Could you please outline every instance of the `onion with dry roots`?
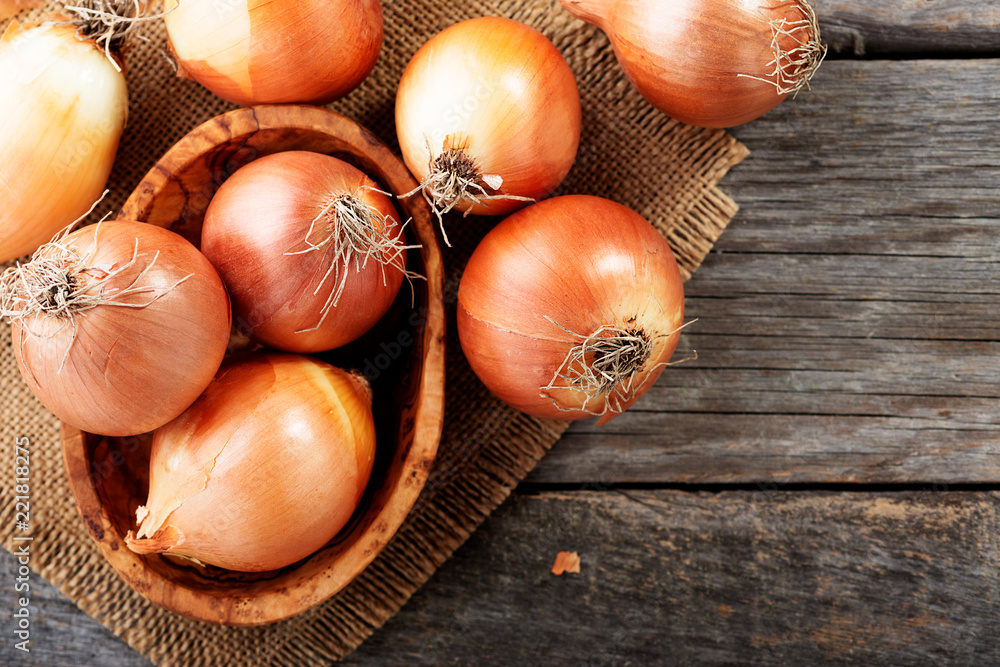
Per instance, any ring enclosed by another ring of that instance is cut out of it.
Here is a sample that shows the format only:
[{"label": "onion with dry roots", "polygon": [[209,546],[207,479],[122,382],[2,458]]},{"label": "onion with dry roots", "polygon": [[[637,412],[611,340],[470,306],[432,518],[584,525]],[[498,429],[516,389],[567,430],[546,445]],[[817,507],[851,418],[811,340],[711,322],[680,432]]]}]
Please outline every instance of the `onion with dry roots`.
[{"label": "onion with dry roots", "polygon": [[306,356],[270,353],[228,360],[201,397],[184,414],[155,432],[151,450],[149,495],[146,504],[137,509],[138,532],[126,534],[126,546],[141,554],[165,553],[232,570],[257,572],[279,569],[307,557],[332,539],[347,523],[362,498],[374,463],[375,435],[369,386],[363,379]]},{"label": "onion with dry roots", "polygon": [[578,419],[599,415],[602,425],[631,406],[655,381],[669,362],[679,340],[684,308],[682,278],[673,253],[662,236],[642,216],[619,204],[592,196],[575,195],[552,198],[513,214],[492,230],[474,251],[463,274],[458,295],[457,323],[461,346],[474,372],[492,393],[511,406],[533,416],[552,419]]},{"label": "onion with dry roots", "polygon": [[195,80],[223,99],[243,106],[280,103],[326,104],[342,97],[358,86],[369,74],[379,56],[383,35],[383,20],[378,0],[164,0],[167,35],[181,74]]},{"label": "onion with dry roots", "polygon": [[302,151],[288,151],[265,156],[241,168],[220,187],[206,211],[200,248],[219,271],[230,292],[239,330],[267,345],[281,350],[306,353],[332,349],[349,343],[368,331],[390,308],[405,278],[419,277],[406,269],[407,249],[399,217],[391,201],[367,175],[347,163],[326,155]]},{"label": "onion with dry roots", "polygon": [[134,0],[80,0],[65,8],[66,14],[51,15],[40,22],[23,26],[12,20],[0,40],[0,262],[29,254],[87,211],[105,188],[126,121],[128,102],[121,54],[142,23],[157,18],[145,15],[145,7]]},{"label": "onion with dry roots", "polygon": [[63,234],[37,250],[27,264],[9,268],[0,277],[0,313],[12,320],[13,348],[21,373],[36,397],[61,420],[84,431],[111,436],[134,435],[154,430],[183,412],[211,381],[225,354],[230,332],[230,309],[226,291],[215,269],[192,244],[169,230],[138,222],[118,221],[101,223]]},{"label": "onion with dry roots", "polygon": [[703,127],[719,128],[737,126],[757,118],[778,105],[786,97],[806,87],[826,53],[811,0],[560,0],[562,6],[575,16],[604,30],[613,45],[618,61],[633,84],[655,107],[681,122]]},{"label": "onion with dry roots", "polygon": [[470,19],[449,27],[426,42],[411,59],[400,80],[396,101],[397,132],[404,162],[421,184],[420,191],[439,217],[453,209],[469,214],[503,215],[549,195],[565,177],[575,160],[581,129],[581,104],[573,73],[555,46],[540,32],[515,20],[496,17]]}]

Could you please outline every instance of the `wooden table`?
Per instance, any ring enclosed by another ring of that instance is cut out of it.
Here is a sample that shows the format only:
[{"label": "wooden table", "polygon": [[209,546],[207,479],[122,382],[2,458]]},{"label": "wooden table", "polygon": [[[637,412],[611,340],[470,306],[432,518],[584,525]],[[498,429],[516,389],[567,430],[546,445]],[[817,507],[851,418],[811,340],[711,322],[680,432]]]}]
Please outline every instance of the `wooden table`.
[{"label": "wooden table", "polygon": [[[1000,95],[1000,8],[994,0],[821,1],[822,30],[832,52],[808,91],[734,133],[752,152],[724,181],[742,210],[687,288],[687,313],[699,321],[684,334],[682,353],[696,348],[699,359],[670,369],[637,407],[605,428],[575,425],[521,488],[392,620],[346,662],[352,665],[423,664],[914,664],[988,665],[1000,662],[996,625],[1000,607]],[[40,581],[34,587],[33,649],[27,662],[11,651],[11,632],[5,630],[0,659],[4,664],[135,666],[150,664]],[[548,572],[558,551],[578,551],[582,573],[557,577]],[[13,582],[14,560],[0,552],[0,579]]]}]

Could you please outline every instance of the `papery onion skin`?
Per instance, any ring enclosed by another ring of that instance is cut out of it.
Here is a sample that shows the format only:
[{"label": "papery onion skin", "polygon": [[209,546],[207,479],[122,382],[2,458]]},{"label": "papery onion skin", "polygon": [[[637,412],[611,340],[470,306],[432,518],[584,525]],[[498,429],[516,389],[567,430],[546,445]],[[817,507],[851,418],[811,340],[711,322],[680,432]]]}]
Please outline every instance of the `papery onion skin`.
[{"label": "papery onion skin", "polygon": [[710,128],[732,127],[754,120],[772,109],[788,96],[784,85],[776,85],[774,40],[784,54],[807,45],[811,51],[808,68],[785,68],[793,80],[810,77],[826,50],[819,42],[818,25],[797,27],[792,34],[773,34],[770,21],[808,22],[814,14],[808,0],[562,0],[562,7],[579,18],[598,27],[608,35],[618,60],[629,79],[648,101],[672,118],[691,125]]},{"label": "papery onion skin", "polygon": [[[535,417],[561,420],[582,419],[598,415],[604,424],[637,401],[662,373],[677,345],[684,312],[682,277],[672,252],[662,236],[637,213],[617,203],[591,196],[569,195],[540,202],[510,216],[493,229],[476,248],[462,276],[458,296],[457,323],[461,346],[474,372],[492,393],[513,407]],[[636,390],[620,398],[606,392],[592,397],[573,389],[544,390],[580,339],[566,331],[587,336],[605,326],[641,332],[651,340],[653,350],[636,375]]]},{"label": "papery onion skin", "polygon": [[[64,422],[86,432],[112,436],[138,435],[159,427],[183,412],[211,381],[225,354],[231,325],[228,297],[218,273],[192,244],[169,230],[138,222],[116,221],[80,229],[66,237],[62,244],[77,248],[82,256],[90,255],[96,233],[97,247],[83,280],[120,267],[132,259],[134,248],[139,247],[135,264],[105,284],[105,293],[129,287],[144,269],[151,266],[137,284],[166,292],[159,298],[140,309],[108,304],[74,314],[76,338],[67,319],[44,314],[13,320],[13,347],[22,376],[41,403]],[[122,297],[127,303],[147,303],[150,294]],[[44,256],[47,246],[37,253]]]},{"label": "papery onion skin", "polygon": [[150,489],[147,503],[136,514],[141,518],[139,538],[129,533],[125,543],[136,552],[178,554],[230,570],[256,572],[280,569],[307,557],[332,539],[347,523],[364,494],[374,462],[375,434],[369,389],[358,378],[328,364],[305,356],[270,353],[227,360],[210,386],[190,409],[154,434],[150,466]]},{"label": "papery onion skin", "polygon": [[[578,147],[582,120],[579,94],[573,73],[555,46],[537,30],[514,20],[497,17],[481,17],[455,24],[430,39],[417,51],[401,77],[396,98],[396,126],[403,159],[417,180],[423,182],[429,175],[429,160],[440,155],[446,142],[463,145],[482,173],[502,177],[502,185],[496,193],[541,200],[556,188],[572,167]],[[455,210],[484,215],[501,215],[526,206],[529,202],[501,198],[478,204],[465,200]]]},{"label": "papery onion skin", "polygon": [[0,262],[29,254],[83,214],[100,198],[111,170],[127,116],[127,89],[125,79],[92,40],[78,40],[74,25],[40,24],[24,29],[12,21],[0,42],[0,221]]},{"label": "papery onion skin", "polygon": [[379,0],[164,0],[165,22],[170,45],[183,74],[197,81],[221,98],[242,106],[261,104],[296,103],[326,104],[342,97],[358,86],[368,76],[378,57],[383,39],[383,23]]},{"label": "papery onion skin", "polygon": [[[288,151],[260,158],[243,167],[219,188],[206,212],[200,247],[219,272],[230,291],[238,328],[262,343],[286,351],[305,353],[332,349],[349,343],[368,331],[388,310],[399,291],[404,275],[400,268],[370,259],[359,267],[354,260],[338,269],[347,272],[345,289],[319,329],[313,330],[322,318],[322,310],[337,281],[332,274],[317,293],[317,289],[335,256],[334,242],[321,251],[303,252],[311,223],[331,196],[353,193],[360,201],[376,208],[393,227],[386,233],[400,242],[404,236],[393,203],[382,193],[371,189],[379,186],[362,172],[342,161],[322,154],[300,151]],[[395,263],[405,267],[406,251],[402,250]]]}]

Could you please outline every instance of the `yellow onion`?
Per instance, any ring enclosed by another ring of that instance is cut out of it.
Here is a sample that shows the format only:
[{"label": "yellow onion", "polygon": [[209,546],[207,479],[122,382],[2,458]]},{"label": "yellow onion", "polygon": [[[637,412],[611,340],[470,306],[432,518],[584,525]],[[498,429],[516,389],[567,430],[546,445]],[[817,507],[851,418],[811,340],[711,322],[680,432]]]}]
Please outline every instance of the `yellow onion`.
[{"label": "yellow onion", "polygon": [[678,343],[683,315],[683,287],[680,272],[671,250],[661,235],[637,213],[619,204],[592,196],[575,195],[552,198],[515,213],[491,230],[475,250],[463,274],[458,293],[457,323],[461,346],[474,372],[492,393],[511,406],[533,416],[552,419],[578,419],[599,415],[602,425],[631,406],[652,385],[668,363]]},{"label": "yellow onion", "polygon": [[197,81],[221,98],[243,106],[271,103],[304,103],[325,104],[346,95],[364,80],[376,62],[381,48],[383,32],[382,16],[378,0],[164,0],[165,20],[169,42],[182,74]]},{"label": "yellow onion", "polygon": [[151,448],[149,496],[146,504],[137,509],[138,532],[126,534],[125,543],[136,553],[160,553],[182,556],[207,564],[238,571],[268,571],[291,565],[318,550],[345,526],[363,496],[374,462],[375,436],[369,387],[359,378],[315,359],[297,355],[271,353],[227,360],[203,395],[180,417],[155,432]]},{"label": "yellow onion", "polygon": [[389,309],[408,273],[402,227],[392,202],[365,173],[332,156],[302,151],[288,151],[265,156],[241,168],[220,187],[207,209],[200,248],[219,271],[231,294],[237,323],[242,332],[273,348],[294,352],[316,352],[346,345],[370,329]]},{"label": "yellow onion", "polygon": [[550,194],[566,176],[575,159],[581,128],[581,105],[573,73],[554,45],[534,28],[506,18],[486,17],[459,22],[433,37],[418,50],[401,76],[396,99],[396,120],[399,143],[407,167],[422,184],[422,192],[439,216],[453,208],[466,213],[497,215],[507,213]]},{"label": "yellow onion", "polygon": [[778,105],[784,98],[806,86],[825,54],[814,9],[808,0],[560,0],[562,6],[574,15],[606,32],[623,70],[642,95],[661,111],[686,124],[713,128],[732,127],[757,118]]},{"label": "yellow onion", "polygon": [[[127,115],[127,92],[125,79],[115,60],[118,41],[107,45],[98,44],[94,37],[79,39],[75,23],[56,24],[50,21],[25,28],[12,21],[0,41],[0,223],[0,262],[29,254],[86,212],[100,196],[111,170]],[[111,60],[104,49],[110,48]]]},{"label": "yellow onion", "polygon": [[138,222],[119,221],[102,223],[68,233],[39,248],[27,264],[7,269],[0,277],[0,314],[10,318],[13,326],[13,348],[21,374],[42,404],[67,424],[88,432],[114,436],[136,435],[153,430],[179,415],[193,402],[212,379],[225,354],[230,332],[230,309],[224,285],[207,259],[189,242],[169,230]]}]

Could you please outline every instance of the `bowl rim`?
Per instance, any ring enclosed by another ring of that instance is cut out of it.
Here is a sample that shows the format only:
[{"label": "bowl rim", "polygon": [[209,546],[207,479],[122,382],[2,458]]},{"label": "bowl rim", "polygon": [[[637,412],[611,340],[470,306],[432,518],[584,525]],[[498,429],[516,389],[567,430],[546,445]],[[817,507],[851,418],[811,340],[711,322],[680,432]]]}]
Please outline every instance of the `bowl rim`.
[{"label": "bowl rim", "polygon": [[[427,480],[437,453],[444,422],[445,345],[444,266],[430,207],[420,196],[397,201],[411,218],[422,246],[420,251],[427,277],[427,300],[423,339],[421,372],[414,409],[413,440],[402,461],[402,469],[385,502],[356,541],[334,559],[343,565],[343,576],[312,576],[255,596],[229,592],[198,590],[173,583],[147,564],[146,558],[124,547],[123,537],[100,498],[91,470],[87,449],[89,435],[63,422],[61,429],[63,457],[78,512],[106,560],[132,588],[160,607],[200,621],[233,626],[257,626],[281,621],[312,607],[336,594],[362,573],[390,541],[409,514]],[[418,184],[400,159],[373,133],[347,117],[328,109],[306,105],[263,105],[232,110],[202,123],[174,144],[153,166],[131,194],[118,217],[146,222],[154,201],[171,182],[170,175],[191,167],[208,152],[239,138],[270,130],[320,132],[344,143],[345,148],[375,160],[385,172],[377,179],[397,196],[416,189]],[[304,562],[322,555],[322,549]],[[329,563],[317,573],[329,571]],[[377,535],[367,535],[377,526]]]}]

